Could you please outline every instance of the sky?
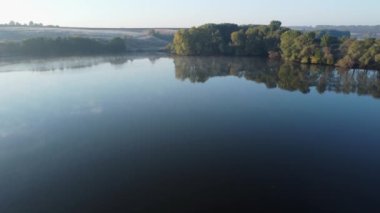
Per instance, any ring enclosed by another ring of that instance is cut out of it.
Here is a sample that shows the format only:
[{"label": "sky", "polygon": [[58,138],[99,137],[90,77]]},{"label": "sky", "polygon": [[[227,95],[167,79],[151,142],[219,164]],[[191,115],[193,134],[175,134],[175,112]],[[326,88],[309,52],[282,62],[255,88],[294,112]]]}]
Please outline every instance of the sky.
[{"label": "sky", "polygon": [[46,24],[77,27],[187,27],[196,26],[206,23],[225,23],[250,24],[266,24],[273,20],[281,20],[285,26],[305,25],[309,26],[325,24],[334,25],[380,25],[380,0],[259,0],[0,0],[0,23],[7,23],[11,20],[23,23],[31,21]]}]

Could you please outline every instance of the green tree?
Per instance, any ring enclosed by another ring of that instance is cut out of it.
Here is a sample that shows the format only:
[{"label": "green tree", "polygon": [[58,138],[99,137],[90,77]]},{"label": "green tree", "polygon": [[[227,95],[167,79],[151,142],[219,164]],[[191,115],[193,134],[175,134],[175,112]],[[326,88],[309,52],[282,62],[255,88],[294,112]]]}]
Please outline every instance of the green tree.
[{"label": "green tree", "polygon": [[272,20],[274,21],[271,21],[270,25],[269,25],[272,31],[275,31],[280,29],[282,24],[282,22],[277,20]]}]

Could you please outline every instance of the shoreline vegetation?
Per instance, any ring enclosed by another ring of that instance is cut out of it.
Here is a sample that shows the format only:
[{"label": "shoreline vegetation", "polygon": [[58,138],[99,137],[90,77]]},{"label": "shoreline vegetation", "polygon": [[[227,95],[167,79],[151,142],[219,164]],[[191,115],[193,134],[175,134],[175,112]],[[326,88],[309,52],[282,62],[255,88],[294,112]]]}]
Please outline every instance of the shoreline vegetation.
[{"label": "shoreline vegetation", "polygon": [[76,37],[62,38],[34,38],[25,40],[21,42],[10,42],[0,43],[0,56],[68,56],[91,55],[117,53],[124,53],[126,50],[125,40],[119,38],[115,38],[109,41],[86,38]]},{"label": "shoreline vegetation", "polygon": [[[174,35],[162,34],[153,30],[147,36],[164,41],[168,44],[166,49],[144,49],[148,52],[166,51],[174,55],[185,56],[244,56],[268,58],[294,62],[304,64],[315,64],[341,67],[346,69],[355,68],[380,70],[380,39],[371,38],[363,39],[351,38],[350,32],[331,29],[305,32],[283,27],[281,21],[273,21],[268,25],[208,24],[188,29],[181,29],[175,32]],[[0,42],[0,57],[11,56],[77,56],[86,55],[119,54],[135,52],[143,45],[148,46],[149,42],[144,45],[144,40],[139,41],[128,38],[116,37],[112,39],[101,39],[82,37],[62,37],[52,38],[38,37],[19,41]],[[36,26],[32,22],[28,26]]]},{"label": "shoreline vegetation", "polygon": [[[137,39],[133,39],[126,37],[124,38],[116,37],[112,39],[101,39],[81,37],[64,37],[52,38],[38,37],[24,40],[19,42],[15,41],[4,42],[0,42],[0,57],[11,57],[26,56],[31,57],[35,56],[39,57],[44,56],[83,56],[92,55],[115,54],[120,54],[140,52],[167,52],[165,46],[161,48],[155,46],[151,48],[146,47],[150,45],[149,41],[140,41]],[[163,42],[172,42],[170,36],[165,35],[152,31],[151,36],[159,39]]]},{"label": "shoreline vegetation", "polygon": [[350,34],[344,31],[330,30],[324,30],[308,32],[303,32],[283,27],[280,21],[273,21],[268,25],[244,25],[240,26],[235,24],[208,24],[188,29],[179,30],[175,35],[170,49],[173,54],[187,56],[203,56],[212,55],[235,56],[249,56],[268,57],[274,59],[282,59],[286,61],[297,62],[303,64],[313,64],[328,65],[346,68],[350,68],[373,69],[380,70],[380,39],[370,38],[361,40],[350,38]]}]

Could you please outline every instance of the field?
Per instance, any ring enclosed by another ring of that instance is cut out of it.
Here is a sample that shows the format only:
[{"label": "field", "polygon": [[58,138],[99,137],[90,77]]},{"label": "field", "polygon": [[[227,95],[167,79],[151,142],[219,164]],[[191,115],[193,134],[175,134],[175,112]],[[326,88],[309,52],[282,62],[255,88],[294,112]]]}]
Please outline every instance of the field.
[{"label": "field", "polygon": [[[41,37],[49,38],[66,37],[81,37],[108,40],[117,37],[126,38],[128,47],[131,50],[156,50],[164,48],[169,43],[168,39],[161,38],[165,36],[169,37],[175,33],[177,29],[154,29],[150,28],[124,29],[115,29],[109,28],[105,29],[95,28],[75,28],[53,27],[14,27],[4,26],[0,28],[0,42],[11,41],[18,42],[27,39]],[[152,34],[153,30],[163,36],[159,37]]]}]

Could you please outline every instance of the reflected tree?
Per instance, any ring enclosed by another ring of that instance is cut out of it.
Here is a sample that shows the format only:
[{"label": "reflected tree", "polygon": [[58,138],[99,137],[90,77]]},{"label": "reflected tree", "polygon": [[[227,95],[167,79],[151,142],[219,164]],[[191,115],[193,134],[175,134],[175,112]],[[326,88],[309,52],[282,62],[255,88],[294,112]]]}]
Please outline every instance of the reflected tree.
[{"label": "reflected tree", "polygon": [[328,92],[333,92],[347,94],[370,95],[376,98],[380,98],[380,75],[378,71],[361,70],[357,69],[345,70],[339,70],[329,66],[310,65],[286,62],[284,63],[277,61],[266,60],[243,57],[239,58],[233,57],[175,57],[174,60],[176,78],[183,81],[188,80],[193,83],[203,83],[213,77],[228,76],[233,76],[255,82],[265,84],[267,88],[278,88],[288,91],[298,91],[305,94],[310,93],[313,89],[321,94]]}]

